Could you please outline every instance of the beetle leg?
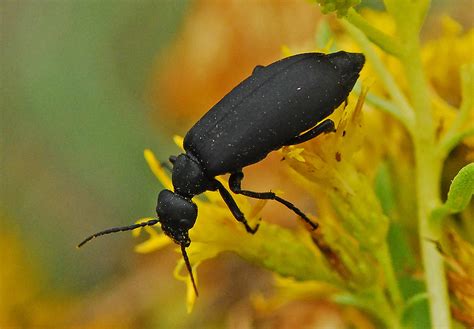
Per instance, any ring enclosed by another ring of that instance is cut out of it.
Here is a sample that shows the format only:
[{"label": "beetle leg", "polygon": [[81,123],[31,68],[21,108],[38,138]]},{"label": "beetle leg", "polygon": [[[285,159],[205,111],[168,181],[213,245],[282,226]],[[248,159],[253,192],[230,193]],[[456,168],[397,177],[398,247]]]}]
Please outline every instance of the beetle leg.
[{"label": "beetle leg", "polygon": [[293,138],[288,142],[284,145],[286,146],[299,144],[307,141],[323,133],[335,132],[335,126],[333,121],[329,119],[323,121],[322,122],[306,132],[298,136]]},{"label": "beetle leg", "polygon": [[256,65],[254,69],[253,70],[252,75],[256,74],[257,73],[263,69],[265,67],[262,65]]},{"label": "beetle leg", "polygon": [[274,192],[255,192],[241,189],[241,182],[244,176],[243,172],[237,172],[231,174],[229,180],[229,186],[232,192],[244,195],[248,197],[259,199],[267,199],[274,200],[284,205],[289,209],[296,213],[299,216],[307,223],[311,226],[313,230],[317,228],[318,224],[312,221],[300,210],[290,202],[277,196]]},{"label": "beetle leg", "polygon": [[256,233],[258,229],[260,224],[258,224],[253,228],[249,225],[244,215],[240,209],[239,210],[238,206],[235,201],[225,187],[219,181],[215,180],[214,183],[215,183],[220,194],[226,204],[233,215],[236,219],[238,221],[243,223],[247,231],[248,232],[252,234]]},{"label": "beetle leg", "polygon": [[175,162],[177,157],[172,155],[172,156],[169,157],[169,162],[171,163],[171,167],[169,163],[162,161],[160,161],[160,165],[164,168],[171,172],[173,171],[172,164],[173,166]]},{"label": "beetle leg", "polygon": [[164,168],[170,172],[172,172],[172,170],[173,170],[171,165],[168,162],[160,161],[160,166]]}]

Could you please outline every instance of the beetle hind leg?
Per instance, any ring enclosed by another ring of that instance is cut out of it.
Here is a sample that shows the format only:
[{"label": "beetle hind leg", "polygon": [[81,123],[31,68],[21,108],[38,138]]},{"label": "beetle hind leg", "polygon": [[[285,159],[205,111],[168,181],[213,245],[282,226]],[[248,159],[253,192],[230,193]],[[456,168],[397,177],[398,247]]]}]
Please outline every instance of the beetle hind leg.
[{"label": "beetle hind leg", "polygon": [[294,205],[290,202],[278,196],[272,192],[255,192],[241,189],[241,182],[244,176],[242,172],[232,173],[229,179],[229,186],[232,192],[244,195],[248,197],[259,199],[265,199],[274,200],[282,204],[302,218],[305,222],[311,226],[314,231],[318,226],[318,224],[309,219],[306,214],[305,214]]},{"label": "beetle hind leg", "polygon": [[221,196],[228,207],[237,221],[241,222],[245,227],[248,233],[255,234],[260,226],[259,222],[255,227],[251,227],[248,223],[244,215],[234,200],[231,195],[223,185],[219,181],[215,180],[214,182],[216,185],[217,189],[221,195]]},{"label": "beetle hind leg", "polygon": [[323,121],[311,129],[300,135],[293,138],[288,142],[284,145],[287,146],[292,145],[296,145],[307,141],[316,137],[319,135],[324,133],[335,132],[335,125],[333,121],[329,119]]}]

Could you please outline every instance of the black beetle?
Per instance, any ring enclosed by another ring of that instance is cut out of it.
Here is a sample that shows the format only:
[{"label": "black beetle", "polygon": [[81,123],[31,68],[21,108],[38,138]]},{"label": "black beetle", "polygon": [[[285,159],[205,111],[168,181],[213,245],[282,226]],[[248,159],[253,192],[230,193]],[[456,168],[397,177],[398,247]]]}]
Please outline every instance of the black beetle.
[{"label": "black beetle", "polygon": [[198,209],[192,198],[206,191],[218,191],[235,218],[244,225],[247,231],[253,234],[258,230],[258,224],[251,228],[229,192],[215,177],[230,172],[229,187],[232,192],[253,198],[274,200],[281,203],[296,213],[314,229],[318,226],[291,203],[270,192],[255,192],[241,189],[241,182],[243,178],[242,168],[258,162],[265,158],[267,154],[284,146],[298,144],[309,140],[321,134],[334,131],[334,122],[328,119],[320,122],[331,114],[348,96],[354,85],[365,62],[365,57],[361,54],[341,51],[333,54],[311,53],[299,54],[278,61],[267,66],[257,66],[250,77],[244,80],[207,112],[187,133],[184,140],[185,153],[168,158],[173,165],[172,180],[174,191],[164,190],[159,193],[156,211],[159,218],[142,223],[123,227],[115,227],[92,235],[79,244],[79,247],[97,236],[161,223],[162,230],[180,246],[188,270],[195,290],[197,292],[190,264],[185,249],[191,242],[188,232],[194,225],[197,217]]}]

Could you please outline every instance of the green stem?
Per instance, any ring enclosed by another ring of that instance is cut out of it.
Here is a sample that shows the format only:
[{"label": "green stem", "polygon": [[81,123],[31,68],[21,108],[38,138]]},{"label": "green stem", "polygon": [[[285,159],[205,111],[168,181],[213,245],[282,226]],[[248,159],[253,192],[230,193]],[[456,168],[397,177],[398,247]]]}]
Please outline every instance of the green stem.
[{"label": "green stem", "polygon": [[[392,102],[377,95],[369,92],[366,96],[366,102],[371,105],[378,108],[378,109],[391,115],[399,121],[403,121],[405,118],[401,115],[399,110],[397,106]],[[356,94],[360,95],[362,91],[361,85],[357,83],[353,90]],[[369,86],[370,89],[370,83]]]},{"label": "green stem", "polygon": [[381,301],[383,311],[384,309],[384,314],[388,315],[388,318],[386,319],[387,327],[391,329],[398,329],[402,327],[400,323],[400,318],[396,312],[394,312],[394,311],[391,304],[383,293],[384,292],[380,291],[381,296],[379,298]]},{"label": "green stem", "polygon": [[417,196],[419,237],[421,245],[422,258],[424,266],[427,289],[430,297],[430,314],[433,327],[446,328],[451,328],[451,320],[449,308],[449,299],[443,259],[433,244],[427,238],[437,241],[441,240],[441,222],[430,221],[431,213],[440,202],[440,193],[439,186],[442,163],[436,151],[434,119],[431,110],[427,83],[425,79],[420,56],[420,47],[417,33],[405,35],[405,53],[401,60],[405,69],[413,106],[415,110],[415,129],[411,132],[415,150]]},{"label": "green stem", "polygon": [[464,139],[467,137],[473,136],[474,134],[474,127],[459,132],[450,134],[450,135],[443,139],[439,146],[438,152],[439,156],[441,159],[445,159],[448,155],[450,151]]},{"label": "green stem", "polygon": [[400,120],[408,129],[412,137],[415,153],[419,236],[427,288],[430,299],[430,314],[433,327],[451,328],[451,319],[449,309],[449,300],[443,259],[432,243],[425,238],[439,241],[441,237],[441,221],[430,221],[431,213],[440,203],[440,192],[439,187],[442,163],[436,144],[434,120],[431,110],[428,85],[425,79],[420,55],[419,32],[430,4],[429,0],[416,2],[409,0],[385,0],[385,6],[396,22],[402,50],[399,59],[404,67],[409,87],[411,103],[409,103],[371,46],[367,37],[374,38],[370,31],[360,24],[362,31],[345,21],[344,25],[353,38],[358,42],[384,84],[392,99],[399,109],[397,113]]},{"label": "green stem", "polygon": [[389,294],[390,294],[390,301],[396,311],[397,314],[400,315],[403,308],[403,299],[399,289],[398,281],[395,274],[390,253],[388,249],[387,244],[384,243],[382,247],[376,251],[376,255],[378,262],[382,265]]},{"label": "green stem", "polygon": [[433,327],[446,328],[451,328],[451,322],[449,308],[449,299],[445,274],[444,262],[442,257],[435,245],[430,240],[440,241],[441,237],[441,221],[430,221],[430,215],[436,204],[439,204],[439,182],[441,167],[438,159],[433,159],[433,155],[434,149],[428,150],[426,144],[419,141],[415,143],[415,151],[417,174],[417,192],[418,214],[419,236],[421,247],[421,251],[427,289],[429,295],[430,315]]},{"label": "green stem", "polygon": [[403,53],[400,60],[404,68],[408,83],[411,103],[413,107],[415,116],[414,124],[410,130],[415,150],[416,180],[418,215],[419,237],[428,293],[430,297],[430,314],[433,327],[442,328],[451,328],[451,320],[449,306],[449,299],[443,259],[432,243],[426,240],[427,238],[439,241],[441,237],[441,223],[437,221],[430,221],[431,213],[440,202],[440,192],[439,187],[442,164],[442,160],[438,155],[435,134],[434,120],[431,108],[428,85],[424,75],[420,53],[419,33],[431,1],[427,0],[414,1],[408,0],[385,0],[385,6],[396,22],[398,35],[403,46]]},{"label": "green stem", "polygon": [[352,8],[350,8],[345,18],[352,24],[364,33],[370,40],[372,42],[377,45],[385,51],[390,54],[395,56],[399,56],[401,52],[402,47],[396,39],[391,36],[384,33],[376,28],[367,21],[364,17],[359,14]]},{"label": "green stem", "polygon": [[462,130],[463,125],[468,121],[470,114],[474,109],[474,98],[471,91],[474,89],[474,64],[473,64],[463,66],[461,70],[462,88],[462,102],[456,117],[454,121],[440,142],[439,147],[439,153],[440,157],[445,158],[452,149],[455,146],[464,138],[472,134],[474,129],[471,124],[471,127],[463,131]]},{"label": "green stem", "polygon": [[394,79],[372,47],[368,38],[356,27],[347,21],[341,21],[348,32],[349,32],[358,43],[372,65],[379,78],[389,93],[393,101],[398,107],[397,112],[392,113],[395,117],[401,121],[408,130],[412,130],[413,122],[413,111],[405,96],[398,87]]}]

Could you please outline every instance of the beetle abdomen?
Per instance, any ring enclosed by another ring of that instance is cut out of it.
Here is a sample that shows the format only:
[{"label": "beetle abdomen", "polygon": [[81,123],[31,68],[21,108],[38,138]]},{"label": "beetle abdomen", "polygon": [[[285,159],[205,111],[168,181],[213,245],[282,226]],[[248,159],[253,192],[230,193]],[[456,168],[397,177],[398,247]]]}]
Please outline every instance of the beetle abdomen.
[{"label": "beetle abdomen", "polygon": [[310,128],[329,115],[345,100],[355,84],[365,60],[362,54],[339,52],[327,55],[316,53],[300,54],[276,62],[266,67],[262,67],[236,87],[205,114],[191,129],[186,136],[184,143],[185,150],[199,159],[204,170],[210,177],[239,170],[244,167],[262,160],[268,153],[281,147],[293,138]]}]

